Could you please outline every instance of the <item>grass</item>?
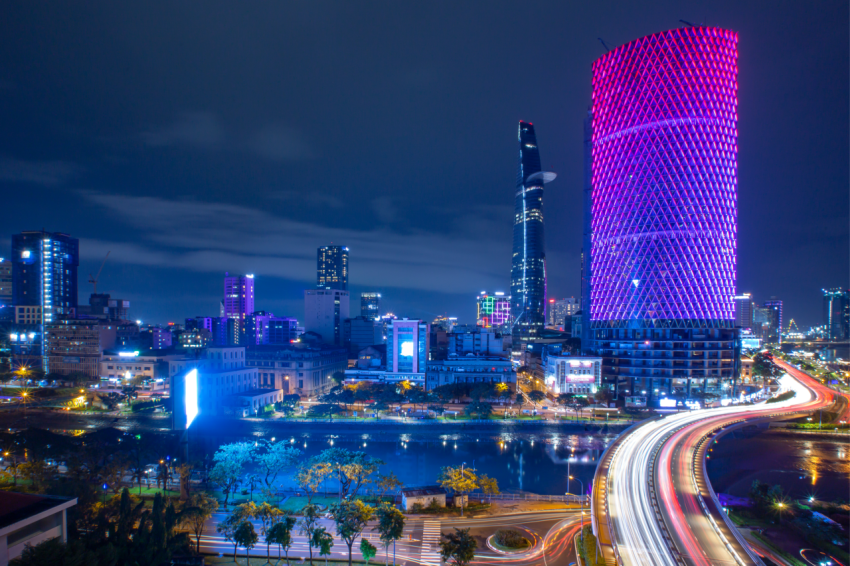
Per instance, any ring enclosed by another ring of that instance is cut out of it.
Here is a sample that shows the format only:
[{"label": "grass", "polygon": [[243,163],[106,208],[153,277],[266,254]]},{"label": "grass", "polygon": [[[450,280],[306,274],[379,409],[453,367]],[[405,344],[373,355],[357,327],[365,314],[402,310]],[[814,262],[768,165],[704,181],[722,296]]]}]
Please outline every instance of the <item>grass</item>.
[{"label": "grass", "polygon": [[[287,510],[296,513],[300,512],[308,503],[307,497],[288,497],[280,507],[281,510],[285,511]],[[312,503],[324,508],[329,507],[330,505],[338,502],[340,498],[331,496],[314,496],[312,499]]]},{"label": "grass", "polygon": [[[245,557],[243,548],[239,548],[238,553],[237,561],[234,562],[231,546],[231,553],[224,556],[204,555],[205,565],[225,566],[237,564],[240,566],[248,566]],[[282,554],[279,563],[277,557],[277,550],[273,544],[271,554],[271,564],[275,565],[286,566],[286,556]],[[300,566],[309,565],[309,559],[297,557],[290,555],[290,564]],[[249,563],[254,566],[259,566],[267,564],[265,554],[262,556],[252,556]],[[348,560],[332,559],[327,559],[328,566],[339,566],[348,564]],[[317,550],[314,549],[314,557],[313,562],[315,566],[325,566],[325,558],[317,556]],[[373,566],[380,566],[384,563],[376,557],[369,564]],[[352,564],[359,566],[366,566],[366,562],[352,559]],[[352,558],[360,552],[356,548],[352,554]],[[254,552],[258,551],[261,545],[254,548]],[[265,544],[261,550],[265,553]]]},{"label": "grass", "polygon": [[752,532],[752,536],[761,542],[761,543],[793,566],[807,566],[805,563],[799,560],[789,553],[779,548],[769,539],[760,533]]},{"label": "grass", "polygon": [[[575,539],[576,545],[582,558],[583,564],[590,566],[606,566],[603,554],[598,552],[596,538],[593,534],[590,525],[583,528],[583,538],[577,535]],[[590,560],[596,560],[593,562]]]}]

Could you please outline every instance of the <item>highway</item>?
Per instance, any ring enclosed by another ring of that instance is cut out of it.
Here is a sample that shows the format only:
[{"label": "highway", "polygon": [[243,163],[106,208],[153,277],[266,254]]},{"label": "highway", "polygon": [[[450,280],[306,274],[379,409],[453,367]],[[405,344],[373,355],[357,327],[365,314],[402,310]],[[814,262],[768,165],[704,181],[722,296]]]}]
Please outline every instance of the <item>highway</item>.
[{"label": "highway", "polygon": [[781,380],[782,388],[796,391],[793,398],[783,402],[674,413],[647,421],[632,428],[613,444],[600,463],[596,478],[593,498],[595,525],[607,557],[623,565],[758,565],[763,563],[758,555],[750,548],[719,507],[703,471],[703,458],[716,432],[739,423],[816,410],[831,405],[836,394],[794,367],[775,360],[787,373]]}]

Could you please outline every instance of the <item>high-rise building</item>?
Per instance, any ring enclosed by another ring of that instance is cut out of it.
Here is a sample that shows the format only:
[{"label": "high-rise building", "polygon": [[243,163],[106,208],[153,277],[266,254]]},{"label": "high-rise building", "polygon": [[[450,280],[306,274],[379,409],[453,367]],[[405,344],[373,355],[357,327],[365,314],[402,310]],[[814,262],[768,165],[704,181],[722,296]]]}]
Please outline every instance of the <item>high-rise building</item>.
[{"label": "high-rise building", "polygon": [[604,55],[593,63],[592,106],[590,308],[589,351],[603,359],[602,377],[615,388],[625,381],[631,393],[646,391],[652,402],[661,388],[689,393],[694,380],[706,390],[724,391],[721,381],[735,379],[739,348],[735,320],[737,173],[737,34],[719,28],[691,27],[662,32],[632,41]]},{"label": "high-rise building", "polygon": [[305,290],[305,315],[304,326],[306,332],[314,332],[320,335],[324,343],[339,346],[344,346],[343,325],[344,320],[350,317],[349,292],[343,290],[327,289]]},{"label": "high-rise building", "polygon": [[12,292],[12,263],[8,259],[0,257],[0,321],[7,320],[12,320],[14,311],[13,309]]},{"label": "high-rise building", "polygon": [[579,302],[573,297],[560,299],[548,298],[547,319],[547,325],[557,327],[565,326],[566,319],[579,311]]},{"label": "high-rise building", "polygon": [[387,339],[387,372],[398,373],[424,374],[426,370],[426,365],[429,349],[429,324],[420,320],[411,320],[406,319],[395,319],[388,328]]},{"label": "high-rise building", "polygon": [[380,307],[381,293],[370,292],[368,293],[361,293],[361,316],[373,320],[380,318]]},{"label": "high-rise building", "polygon": [[765,343],[782,344],[782,318],[783,302],[773,297],[764,303],[763,307],[767,320],[768,329],[765,338]]},{"label": "high-rise building", "polygon": [[[38,308],[41,314],[36,335],[43,337],[45,326],[53,324],[63,318],[73,316],[78,305],[77,275],[79,262],[79,241],[66,234],[41,231],[30,231],[12,235],[12,300],[15,307]],[[39,346],[45,371],[49,371],[44,339]]]},{"label": "high-rise building", "polygon": [[505,296],[504,292],[496,292],[492,295],[482,291],[476,299],[477,313],[477,325],[484,328],[510,329],[511,311],[511,296]]},{"label": "high-rise building", "polygon": [[92,379],[100,377],[100,361],[103,351],[114,348],[116,344],[117,326],[112,322],[90,318],[84,319],[66,319],[58,323],[45,325],[46,359],[45,367],[52,373],[63,375],[82,373]]},{"label": "high-rise building", "polygon": [[383,325],[378,319],[361,316],[356,318],[345,319],[343,325],[343,337],[345,346],[349,349],[349,354],[356,354],[362,349],[368,346],[383,344]]},{"label": "high-rise building", "polygon": [[518,132],[519,156],[515,198],[515,216],[513,228],[513,247],[511,277],[511,324],[514,346],[537,337],[545,322],[546,278],[542,202],[544,185],[557,177],[554,173],[542,171],[535,130],[532,124],[520,121]]},{"label": "high-rise building", "polygon": [[277,317],[272,313],[264,311],[257,311],[247,316],[245,325],[246,339],[246,344],[250,346],[263,345],[276,345],[289,344],[297,338],[297,322],[294,318]]},{"label": "high-rise building", "polygon": [[736,326],[742,329],[753,329],[753,301],[750,293],[743,293],[734,297],[735,305],[735,318]]},{"label": "high-rise building", "polygon": [[324,246],[317,249],[317,288],[322,289],[327,289],[348,290],[349,270],[349,251],[348,247],[340,246]]},{"label": "high-rise building", "polygon": [[236,345],[242,342],[245,331],[245,321],[248,315],[254,312],[254,275],[230,275],[226,272],[224,280],[224,316],[229,319],[234,320],[233,335],[229,337],[228,345]]},{"label": "high-rise building", "polygon": [[845,340],[850,338],[850,290],[837,288],[827,290],[823,289],[823,321],[825,328],[825,335],[827,339],[834,340]]}]

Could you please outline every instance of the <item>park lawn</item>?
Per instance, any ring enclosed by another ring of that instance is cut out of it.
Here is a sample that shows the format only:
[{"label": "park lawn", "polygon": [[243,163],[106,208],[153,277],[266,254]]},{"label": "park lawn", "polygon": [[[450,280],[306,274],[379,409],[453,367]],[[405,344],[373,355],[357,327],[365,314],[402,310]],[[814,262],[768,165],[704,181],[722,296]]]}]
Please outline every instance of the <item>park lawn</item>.
[{"label": "park lawn", "polygon": [[[148,487],[142,486],[141,491],[141,497],[153,497],[157,493],[161,493],[166,496],[171,497],[180,497],[180,490],[162,490],[156,487]],[[128,488],[131,494],[135,495],[139,495],[140,491],[137,484],[133,489]]]},{"label": "park lawn", "polygon": [[[294,513],[299,513],[308,503],[306,496],[293,496],[287,498],[281,506],[280,504],[280,509],[284,511],[290,511]],[[317,505],[321,508],[326,508],[335,503],[339,503],[339,498],[332,496],[314,496],[312,499],[312,503]]]},{"label": "park lawn", "polygon": [[793,566],[807,566],[806,563],[799,560],[791,554],[775,545],[773,542],[762,534],[757,532],[751,532],[752,536],[769,549]]}]

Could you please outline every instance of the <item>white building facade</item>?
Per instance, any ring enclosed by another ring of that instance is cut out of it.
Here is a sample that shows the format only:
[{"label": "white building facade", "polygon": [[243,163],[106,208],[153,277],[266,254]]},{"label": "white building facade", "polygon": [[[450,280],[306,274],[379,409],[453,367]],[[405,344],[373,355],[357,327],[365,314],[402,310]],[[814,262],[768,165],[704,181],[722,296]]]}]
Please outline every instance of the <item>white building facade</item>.
[{"label": "white building facade", "polygon": [[565,356],[549,355],[547,359],[544,376],[545,384],[554,394],[569,393],[580,395],[590,395],[596,392],[601,383],[601,373],[602,359],[593,357]]}]

